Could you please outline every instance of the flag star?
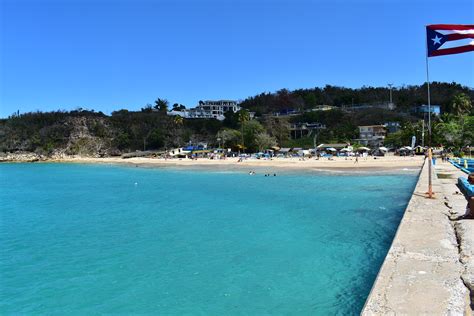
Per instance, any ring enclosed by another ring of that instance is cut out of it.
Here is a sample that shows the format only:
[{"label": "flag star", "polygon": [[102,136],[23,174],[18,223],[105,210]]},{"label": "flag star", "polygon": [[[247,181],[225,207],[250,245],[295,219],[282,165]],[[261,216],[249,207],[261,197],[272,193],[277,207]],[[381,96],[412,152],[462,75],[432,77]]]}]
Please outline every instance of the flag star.
[{"label": "flag star", "polygon": [[441,45],[441,42],[440,42],[442,38],[438,37],[438,36],[437,34],[435,38],[432,38],[433,44],[434,45],[438,44]]}]

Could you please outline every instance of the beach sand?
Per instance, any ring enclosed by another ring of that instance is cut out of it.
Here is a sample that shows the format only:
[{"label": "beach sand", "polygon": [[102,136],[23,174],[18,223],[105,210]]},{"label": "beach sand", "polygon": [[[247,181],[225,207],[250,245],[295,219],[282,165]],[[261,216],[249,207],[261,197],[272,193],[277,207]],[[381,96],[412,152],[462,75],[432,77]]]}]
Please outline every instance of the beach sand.
[{"label": "beach sand", "polygon": [[204,158],[200,158],[196,160],[186,159],[139,158],[132,158],[124,159],[119,157],[107,158],[87,158],[83,157],[59,159],[54,161],[60,162],[77,163],[95,163],[136,165],[142,167],[179,167],[204,168],[226,170],[261,168],[278,168],[294,170],[303,169],[315,171],[320,170],[334,171],[338,170],[343,171],[349,171],[358,170],[366,172],[373,170],[376,171],[410,169],[419,169],[422,165],[424,160],[424,156],[405,157],[393,156],[387,156],[374,158],[375,157],[359,158],[357,163],[354,158],[334,157],[332,161],[326,158],[314,159],[316,158],[301,160],[297,158],[250,159],[250,158],[238,163],[238,158],[230,158],[218,160]]}]

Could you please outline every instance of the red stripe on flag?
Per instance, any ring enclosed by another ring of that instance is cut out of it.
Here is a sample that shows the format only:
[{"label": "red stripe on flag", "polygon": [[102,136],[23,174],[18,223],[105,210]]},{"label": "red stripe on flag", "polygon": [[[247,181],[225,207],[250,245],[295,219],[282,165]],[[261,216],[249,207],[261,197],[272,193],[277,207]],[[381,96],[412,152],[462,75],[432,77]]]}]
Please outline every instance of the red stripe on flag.
[{"label": "red stripe on flag", "polygon": [[457,54],[472,51],[474,51],[474,45],[464,45],[466,46],[453,47],[455,48],[439,49],[431,52],[431,54],[427,57],[442,56],[442,55]]},{"label": "red stripe on flag", "polygon": [[427,29],[428,28],[432,30],[472,30],[474,29],[474,25],[460,25],[442,24],[435,24],[431,25],[427,25]]},{"label": "red stripe on flag", "polygon": [[464,34],[454,33],[452,34],[444,35],[448,38],[445,40],[450,41],[451,41],[463,39],[470,38],[474,39],[474,34]]}]

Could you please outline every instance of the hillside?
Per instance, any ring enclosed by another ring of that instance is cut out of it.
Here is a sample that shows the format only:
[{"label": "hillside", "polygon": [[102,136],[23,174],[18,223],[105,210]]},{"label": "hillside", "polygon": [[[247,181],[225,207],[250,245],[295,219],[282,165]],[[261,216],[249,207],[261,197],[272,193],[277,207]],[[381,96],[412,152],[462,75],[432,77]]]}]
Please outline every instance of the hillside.
[{"label": "hillside", "polygon": [[[313,138],[289,139],[289,124],[301,122],[318,122],[328,127],[319,134],[318,142],[349,142],[358,137],[357,125],[382,124],[388,121],[398,122],[405,127],[405,131],[393,144],[408,142],[412,135],[421,133],[415,122],[421,120],[409,112],[411,106],[425,103],[426,90],[424,86],[412,86],[393,89],[393,100],[397,105],[397,110],[371,109],[349,113],[341,110],[341,106],[348,104],[386,102],[389,96],[389,88],[378,88],[364,87],[360,89],[327,86],[323,88],[301,89],[293,91],[281,90],[275,93],[265,93],[245,99],[240,105],[246,110],[256,112],[257,116],[255,120],[242,120],[240,113],[228,113],[224,121],[209,119],[184,119],[166,115],[166,110],[155,110],[150,107],[146,107],[137,112],[125,110],[116,111],[109,115],[99,112],[85,110],[46,112],[15,114],[6,119],[0,119],[0,152],[29,152],[44,156],[75,155],[99,157],[116,155],[139,150],[163,150],[203,142],[216,147],[220,145],[238,150],[244,148],[252,152],[273,145],[310,147],[313,143]],[[441,105],[442,113],[455,113],[452,107],[454,95],[464,94],[472,104],[474,93],[472,89],[453,83],[432,83],[432,104]],[[284,109],[298,109],[303,114],[282,118],[276,118],[265,114],[280,111]],[[303,111],[324,104],[337,107],[329,111]],[[166,104],[164,99],[158,99],[157,104]]]}]

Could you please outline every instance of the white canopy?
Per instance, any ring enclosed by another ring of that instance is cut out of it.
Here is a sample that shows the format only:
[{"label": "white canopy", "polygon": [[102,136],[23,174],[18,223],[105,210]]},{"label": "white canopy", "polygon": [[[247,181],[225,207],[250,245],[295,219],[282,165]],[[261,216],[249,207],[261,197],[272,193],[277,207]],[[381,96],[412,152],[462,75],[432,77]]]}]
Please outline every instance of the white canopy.
[{"label": "white canopy", "polygon": [[379,150],[382,151],[388,151],[388,148],[384,147],[379,147]]},{"label": "white canopy", "polygon": [[371,149],[367,147],[360,147],[356,150],[361,151],[368,151]]},{"label": "white canopy", "polygon": [[331,147],[327,148],[326,149],[326,150],[331,151],[337,151],[335,148]]},{"label": "white canopy", "polygon": [[339,151],[344,152],[348,152],[352,151],[352,149],[348,148],[344,148]]}]

